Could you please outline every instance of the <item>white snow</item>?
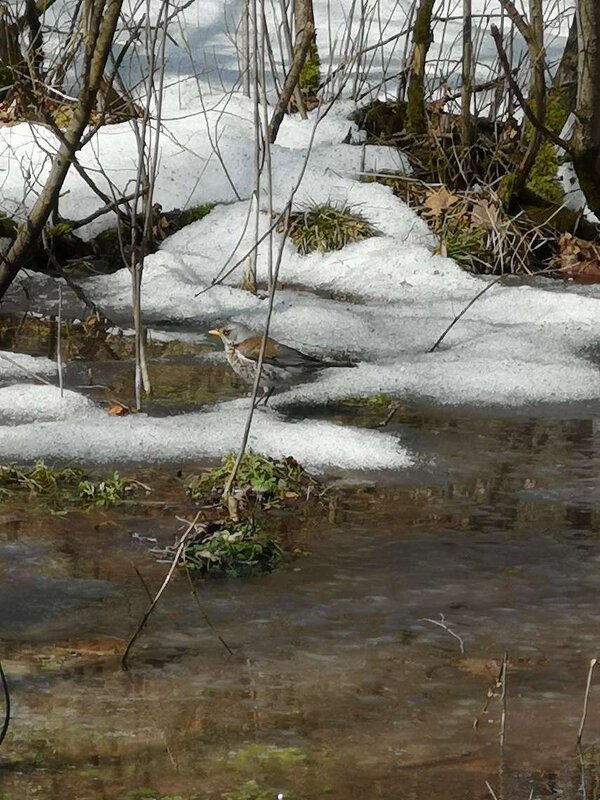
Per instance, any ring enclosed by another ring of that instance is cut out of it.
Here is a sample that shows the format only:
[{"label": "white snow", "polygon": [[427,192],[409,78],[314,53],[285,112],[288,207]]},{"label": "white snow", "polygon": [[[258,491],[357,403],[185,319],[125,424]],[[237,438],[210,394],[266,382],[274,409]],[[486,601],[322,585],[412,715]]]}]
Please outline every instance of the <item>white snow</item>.
[{"label": "white snow", "polygon": [[[69,424],[80,415],[88,414],[96,409],[93,402],[81,395],[71,391],[65,390],[61,398],[60,388],[50,385],[15,384],[0,389],[0,425],[22,425],[28,423],[36,423],[58,420],[66,420]],[[32,444],[35,450],[35,436]]]},{"label": "white snow", "polygon": [[[600,372],[589,353],[600,344],[600,292],[539,280],[530,287],[506,280],[475,303],[447,336],[438,352],[428,352],[442,331],[490,279],[467,274],[450,259],[434,254],[435,242],[424,222],[385,186],[359,181],[363,172],[410,171],[406,159],[391,148],[369,145],[349,117],[356,104],[341,98],[316,125],[320,110],[311,111],[307,120],[286,116],[272,151],[275,214],[282,211],[293,190],[295,211],[317,202],[348,206],[364,215],[380,235],[332,253],[300,256],[290,241],[284,245],[280,279],[287,287],[276,293],[271,332],[277,339],[316,355],[356,359],[356,369],[327,369],[313,381],[273,397],[273,407],[256,413],[250,439],[251,448],[272,456],[291,455],[315,469],[389,469],[409,466],[413,460],[395,436],[383,432],[284,417],[275,408],[383,393],[418,402],[488,406],[512,406],[599,399]],[[243,262],[228,276],[227,271],[245,258],[253,242],[253,104],[239,93],[215,92],[209,67],[202,79],[173,80],[165,98],[156,199],[166,210],[207,202],[219,203],[208,216],[166,240],[158,252],[146,258],[143,286],[143,311],[146,322],[160,327],[178,325],[181,339],[195,339],[218,320],[237,319],[260,331],[266,315],[267,299],[239,289]],[[248,400],[222,403],[203,411],[156,419],[142,414],[116,418],[71,390],[61,399],[55,387],[21,384],[0,390],[0,458],[22,460],[39,457],[97,462],[183,460],[217,457],[237,447],[246,419]],[[49,155],[57,144],[52,132],[43,127],[24,124],[0,128],[1,207],[22,215],[32,204],[49,168]],[[130,191],[137,163],[136,139],[128,123],[103,128],[77,156],[106,193]],[[196,3],[184,11],[186,31],[212,50],[227,81],[232,82],[237,66],[231,44],[224,32],[222,4],[211,0],[200,14]],[[118,323],[131,314],[131,278],[126,270],[85,281],[85,292]],[[320,45],[339,52],[347,17],[347,2],[317,0],[316,11]],[[74,170],[70,170],[61,198],[62,216],[80,218],[98,209],[99,201]],[[56,376],[56,365],[47,360],[6,353],[19,367],[0,356],[0,382],[33,380],[32,375]],[[397,32],[404,22],[395,0],[382,0],[376,5],[380,20],[367,29],[364,46]],[[171,77],[193,73],[184,50],[169,47]],[[401,59],[402,41],[372,51],[375,59]],[[258,279],[267,283],[267,243],[258,248]],[[264,194],[260,199],[262,232],[272,224]],[[102,216],[83,231],[90,237],[113,220]],[[273,233],[273,251],[277,252],[283,235]],[[370,88],[381,90],[375,68]],[[565,16],[559,32],[564,37],[569,20]],[[493,52],[487,35],[486,54]]]},{"label": "white snow", "polygon": [[[62,400],[58,388],[23,385],[0,390],[0,423],[9,418],[16,400],[36,421],[29,424],[0,426],[0,451],[4,460],[26,461],[34,458],[61,459],[96,463],[182,461],[217,458],[238,447],[247,417],[247,401],[235,401],[221,404],[209,411],[154,419],[141,413],[118,417],[111,416],[74,392],[65,391]],[[251,450],[274,457],[293,456],[305,466],[318,470],[338,468],[362,470],[395,469],[409,466],[413,459],[399,444],[395,437],[367,430],[343,428],[332,423],[319,421],[286,421],[275,412],[256,412],[249,442]]]},{"label": "white snow", "polygon": [[12,352],[0,351],[0,382],[4,383],[15,380],[21,381],[29,379],[34,380],[39,376],[46,378],[57,374],[57,367],[56,363],[46,358],[40,357],[35,357],[25,354]]}]

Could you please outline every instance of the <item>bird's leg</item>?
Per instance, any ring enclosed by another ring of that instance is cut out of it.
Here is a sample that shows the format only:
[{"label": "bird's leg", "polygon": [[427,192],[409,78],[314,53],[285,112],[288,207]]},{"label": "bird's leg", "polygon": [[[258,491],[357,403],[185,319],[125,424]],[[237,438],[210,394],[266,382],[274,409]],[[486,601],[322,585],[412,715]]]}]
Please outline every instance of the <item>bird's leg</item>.
[{"label": "bird's leg", "polygon": [[263,394],[255,400],[254,406],[255,410],[263,401],[265,397],[265,393],[263,391]]},{"label": "bird's leg", "polygon": [[257,399],[253,408],[257,408],[261,404],[266,406],[274,390],[274,386],[262,392],[264,393]]}]

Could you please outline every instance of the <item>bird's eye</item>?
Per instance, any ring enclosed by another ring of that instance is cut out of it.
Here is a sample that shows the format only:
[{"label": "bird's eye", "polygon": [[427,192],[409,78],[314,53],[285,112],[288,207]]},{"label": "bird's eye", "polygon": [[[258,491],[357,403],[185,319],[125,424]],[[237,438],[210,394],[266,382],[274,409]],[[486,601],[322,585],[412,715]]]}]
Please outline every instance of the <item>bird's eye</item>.
[{"label": "bird's eye", "polygon": [[222,332],[225,336],[229,336],[231,332],[231,329],[225,328],[227,329],[223,329]]}]

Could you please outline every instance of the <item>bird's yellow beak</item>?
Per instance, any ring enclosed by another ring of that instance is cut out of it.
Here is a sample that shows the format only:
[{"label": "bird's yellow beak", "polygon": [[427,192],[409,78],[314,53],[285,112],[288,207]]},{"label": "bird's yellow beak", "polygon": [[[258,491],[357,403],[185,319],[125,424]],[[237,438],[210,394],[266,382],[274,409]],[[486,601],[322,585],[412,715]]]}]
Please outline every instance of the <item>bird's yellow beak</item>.
[{"label": "bird's yellow beak", "polygon": [[221,337],[222,335],[222,333],[220,329],[212,329],[207,332],[211,335]]}]

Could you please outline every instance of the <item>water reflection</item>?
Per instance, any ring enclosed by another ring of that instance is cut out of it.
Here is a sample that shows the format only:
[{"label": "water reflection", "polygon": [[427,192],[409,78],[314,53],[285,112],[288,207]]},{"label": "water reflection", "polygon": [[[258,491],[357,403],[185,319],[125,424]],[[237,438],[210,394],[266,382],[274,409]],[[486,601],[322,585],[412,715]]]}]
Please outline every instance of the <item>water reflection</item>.
[{"label": "water reflection", "polygon": [[[297,525],[290,539],[307,553],[272,575],[240,581],[209,581],[198,585],[201,604],[234,653],[231,657],[204,622],[183,578],[175,582],[136,650],[131,673],[119,672],[117,658],[148,601],[130,563],[136,562],[151,587],[158,586],[165,569],[151,560],[136,533],[166,541],[174,531],[172,516],[136,518],[102,514],[33,519],[7,512],[0,521],[2,658],[12,684],[15,716],[2,761],[2,791],[10,798],[118,798],[145,787],[160,795],[220,798],[253,781],[272,794],[280,790],[290,797],[374,798],[491,797],[486,780],[498,799],[537,797],[597,798],[600,691],[592,688],[582,767],[574,750],[589,659],[598,652],[598,438],[591,420],[505,419],[466,414],[407,412],[403,421],[424,459],[421,483],[346,491],[341,520],[333,526],[313,520]],[[494,697],[476,732],[472,725],[495,681],[504,650],[510,653],[506,747],[499,749],[500,703]],[[424,620],[441,620],[465,641],[464,655],[448,630]]]}]

